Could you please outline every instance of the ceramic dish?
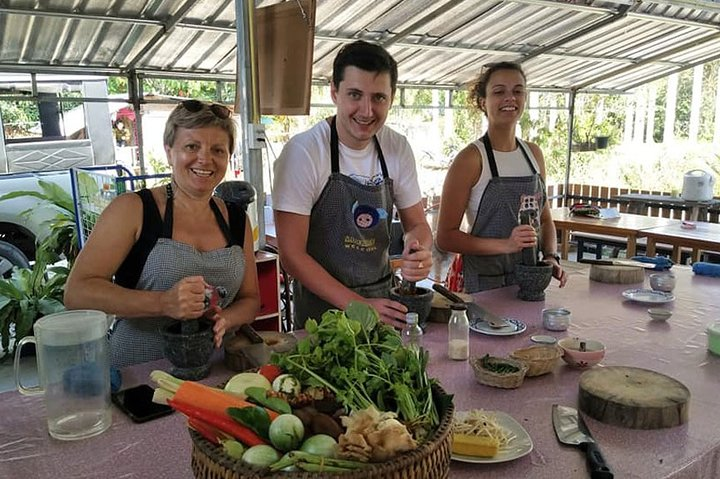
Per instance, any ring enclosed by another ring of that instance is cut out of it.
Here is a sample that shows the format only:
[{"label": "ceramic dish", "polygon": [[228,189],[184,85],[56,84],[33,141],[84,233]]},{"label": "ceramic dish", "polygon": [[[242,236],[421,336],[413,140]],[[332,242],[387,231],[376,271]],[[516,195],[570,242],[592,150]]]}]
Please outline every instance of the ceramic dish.
[{"label": "ceramic dish", "polygon": [[495,336],[505,336],[516,335],[524,332],[527,328],[526,324],[519,320],[511,318],[503,318],[509,325],[499,328],[493,328],[488,323],[481,319],[475,319],[470,321],[470,330],[483,334]]},{"label": "ceramic dish", "polygon": [[672,311],[662,308],[649,308],[647,311],[650,316],[653,320],[660,321],[665,321],[672,316]]},{"label": "ceramic dish", "polygon": [[[451,456],[452,460],[471,463],[499,463],[513,460],[524,456],[531,452],[533,448],[533,442],[526,430],[511,416],[506,413],[498,411],[489,411],[486,413],[495,415],[496,420],[499,425],[515,436],[508,444],[507,446],[499,450],[497,455],[491,458],[462,455],[453,453]],[[455,413],[455,418],[462,421],[468,413],[467,411],[459,411]]]},{"label": "ceramic dish", "polygon": [[674,295],[666,292],[656,291],[649,289],[630,289],[623,291],[622,295],[627,299],[641,303],[656,304],[668,303],[674,301],[675,297]]}]

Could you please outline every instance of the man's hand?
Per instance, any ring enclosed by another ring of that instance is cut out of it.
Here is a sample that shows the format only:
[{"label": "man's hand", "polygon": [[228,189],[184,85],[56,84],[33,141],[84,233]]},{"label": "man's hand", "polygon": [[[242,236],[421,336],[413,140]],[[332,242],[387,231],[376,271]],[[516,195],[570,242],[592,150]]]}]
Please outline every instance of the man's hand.
[{"label": "man's hand", "polygon": [[402,258],[401,273],[404,280],[415,282],[423,280],[429,275],[432,265],[432,255],[430,251],[422,247],[419,242],[415,241],[405,246]]},{"label": "man's hand", "polygon": [[408,312],[407,307],[400,303],[386,298],[364,298],[363,301],[376,309],[380,316],[380,320],[394,327],[399,328],[404,327],[405,321],[405,314]]}]

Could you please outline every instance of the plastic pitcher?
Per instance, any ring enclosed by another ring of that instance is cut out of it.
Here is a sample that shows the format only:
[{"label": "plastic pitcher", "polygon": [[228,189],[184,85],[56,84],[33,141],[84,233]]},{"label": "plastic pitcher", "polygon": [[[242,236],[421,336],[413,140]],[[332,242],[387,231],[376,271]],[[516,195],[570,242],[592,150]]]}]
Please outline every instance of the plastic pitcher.
[{"label": "plastic pitcher", "polygon": [[[14,367],[17,388],[20,393],[26,395],[44,394],[49,434],[58,440],[77,440],[97,435],[109,428],[112,420],[110,400],[110,372],[107,336],[107,316],[104,312],[88,310],[77,310],[57,313],[45,316],[36,321],[33,328],[34,335],[20,339],[16,347]],[[35,343],[39,385],[26,387],[20,383],[19,362],[22,348],[26,343]]]}]

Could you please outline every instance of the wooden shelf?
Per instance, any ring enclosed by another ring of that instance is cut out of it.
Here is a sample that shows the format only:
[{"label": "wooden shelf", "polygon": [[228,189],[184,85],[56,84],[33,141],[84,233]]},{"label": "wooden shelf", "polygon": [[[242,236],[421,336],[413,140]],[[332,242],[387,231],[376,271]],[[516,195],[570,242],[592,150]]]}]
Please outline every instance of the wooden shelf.
[{"label": "wooden shelf", "polygon": [[275,254],[259,250],[256,254],[256,263],[260,296],[260,310],[252,326],[257,330],[270,331],[281,331],[280,312],[280,290],[279,267],[279,257]]}]

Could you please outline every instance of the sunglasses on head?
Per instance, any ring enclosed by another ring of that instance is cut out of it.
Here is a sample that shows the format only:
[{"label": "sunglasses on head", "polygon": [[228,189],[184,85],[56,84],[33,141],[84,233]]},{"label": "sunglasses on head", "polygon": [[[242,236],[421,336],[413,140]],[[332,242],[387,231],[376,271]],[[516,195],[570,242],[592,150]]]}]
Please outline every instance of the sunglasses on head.
[{"label": "sunglasses on head", "polygon": [[197,100],[192,99],[190,100],[186,100],[180,103],[187,111],[194,113],[201,111],[205,107],[209,108],[212,113],[217,117],[223,119],[227,119],[230,117],[231,113],[230,109],[222,105],[214,103],[207,103]]}]

